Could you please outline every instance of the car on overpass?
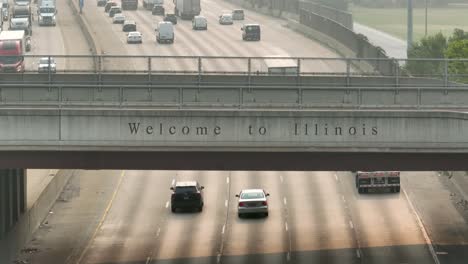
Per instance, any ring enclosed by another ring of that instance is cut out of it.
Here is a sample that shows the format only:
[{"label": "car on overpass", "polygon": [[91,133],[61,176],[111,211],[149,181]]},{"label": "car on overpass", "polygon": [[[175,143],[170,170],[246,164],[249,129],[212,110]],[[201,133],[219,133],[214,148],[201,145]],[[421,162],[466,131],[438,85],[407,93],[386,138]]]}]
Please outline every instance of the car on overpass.
[{"label": "car on overpass", "polygon": [[238,217],[243,217],[244,215],[261,214],[267,217],[269,213],[268,206],[268,202],[267,197],[270,195],[262,189],[245,189],[235,196],[238,197]]},{"label": "car on overpass", "polygon": [[39,59],[38,68],[38,72],[41,73],[55,73],[56,71],[56,63],[54,58],[52,57],[43,57]]},{"label": "car on overpass", "polygon": [[172,190],[171,199],[171,210],[174,214],[178,209],[197,209],[200,213],[203,209],[204,203],[204,196],[203,194],[204,186],[202,186],[196,181],[179,181],[174,184],[170,189]]}]

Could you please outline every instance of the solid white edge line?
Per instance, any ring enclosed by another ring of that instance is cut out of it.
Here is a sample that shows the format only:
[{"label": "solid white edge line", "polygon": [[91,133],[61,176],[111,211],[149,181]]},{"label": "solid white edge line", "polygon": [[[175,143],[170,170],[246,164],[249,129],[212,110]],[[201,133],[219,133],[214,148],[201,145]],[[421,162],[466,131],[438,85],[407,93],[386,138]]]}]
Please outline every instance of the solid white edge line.
[{"label": "solid white edge line", "polygon": [[349,221],[350,228],[353,229],[354,229],[354,225],[353,225],[352,221]]},{"label": "solid white edge line", "polygon": [[165,206],[167,209],[169,205],[169,201],[167,201]]},{"label": "solid white edge line", "polygon": [[228,200],[226,198],[225,203],[225,207],[229,206],[228,205]]},{"label": "solid white edge line", "polygon": [[287,200],[285,196],[283,199],[284,205],[287,205]]},{"label": "solid white edge line", "polygon": [[149,257],[147,257],[146,264],[149,264],[151,260],[151,258]]},{"label": "solid white edge line", "polygon": [[288,224],[289,223],[285,222],[285,230],[288,231]]},{"label": "solid white edge line", "polygon": [[336,180],[337,181],[338,181],[338,177],[336,172],[334,175]]},{"label": "solid white edge line", "polygon": [[171,185],[173,186],[175,183],[175,179],[173,179]]},{"label": "solid white edge line", "polygon": [[229,184],[230,178],[229,180],[229,176],[227,176],[226,179],[226,183]]},{"label": "solid white edge line", "polygon": [[76,264],[80,264],[82,260],[91,246],[95,239],[99,230],[100,230],[103,224],[106,219],[109,212],[112,207],[113,203],[118,192],[119,191],[123,181],[123,178],[125,174],[125,170],[122,170],[116,187],[114,190],[110,200],[98,224],[95,229],[93,234],[87,243],[84,249],[81,253],[77,261],[76,260]]},{"label": "solid white edge line", "polygon": [[422,232],[427,245],[428,245],[429,249],[430,252],[436,264],[440,264],[440,262],[435,251],[431,241],[423,224],[422,221],[409,198],[409,197],[405,190],[403,189],[402,189],[408,203],[416,218],[418,224]]},{"label": "solid white edge line", "polygon": [[356,254],[358,258],[361,258],[360,249],[356,249]]},{"label": "solid white edge line", "polygon": [[291,258],[290,256],[290,252],[287,252],[287,261],[289,262]]}]

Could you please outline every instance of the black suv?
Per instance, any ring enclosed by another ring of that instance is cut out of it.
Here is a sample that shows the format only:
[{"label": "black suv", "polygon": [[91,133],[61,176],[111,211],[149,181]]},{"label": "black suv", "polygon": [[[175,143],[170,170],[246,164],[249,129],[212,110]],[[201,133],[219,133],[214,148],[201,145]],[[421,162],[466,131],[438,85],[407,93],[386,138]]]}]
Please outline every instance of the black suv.
[{"label": "black suv", "polygon": [[243,31],[242,34],[242,39],[245,40],[255,40],[259,41],[261,38],[261,34],[260,25],[256,24],[244,24],[242,28],[240,29]]},{"label": "black suv", "polygon": [[168,21],[172,23],[173,25],[177,24],[177,18],[175,14],[168,14],[164,17],[164,21]]},{"label": "black suv", "polygon": [[177,182],[174,186],[170,188],[173,191],[171,197],[171,211],[175,213],[178,208],[183,209],[192,209],[194,208],[201,212],[203,209],[204,202],[203,195],[203,191],[204,187],[199,185],[199,183],[195,181],[183,181],[181,182]]}]

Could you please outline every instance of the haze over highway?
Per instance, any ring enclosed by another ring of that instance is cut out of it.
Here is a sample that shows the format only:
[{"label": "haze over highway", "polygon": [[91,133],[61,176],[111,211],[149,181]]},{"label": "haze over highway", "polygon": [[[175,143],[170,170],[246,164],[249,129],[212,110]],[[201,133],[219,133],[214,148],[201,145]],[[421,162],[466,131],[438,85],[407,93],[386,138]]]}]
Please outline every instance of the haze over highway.
[{"label": "haze over highway", "polygon": [[[77,171],[26,248],[38,249],[32,253],[23,252],[17,259],[37,264],[54,263],[78,264],[197,263],[305,263],[372,263],[424,263],[461,264],[468,259],[468,229],[466,213],[458,207],[447,179],[435,172],[402,172],[402,189],[400,193],[380,192],[360,195],[356,189],[354,175],[350,172],[319,171],[315,172],[241,171],[99,171]],[[82,15],[90,26],[98,49],[102,54],[114,56],[125,55],[139,56],[156,55],[179,56],[244,56],[339,57],[335,53],[316,42],[285,27],[286,21],[246,10],[246,22],[256,22],[262,26],[262,40],[258,42],[242,42],[240,27],[243,22],[236,22],[231,26],[218,25],[217,17],[225,10],[233,10],[236,6],[223,1],[202,0],[202,14],[208,18],[208,31],[193,31],[190,21],[180,20],[175,27],[175,44],[156,44],[154,32],[155,24],[163,19],[140,6],[137,11],[123,11],[126,16],[136,21],[138,30],[143,33],[143,44],[127,44],[121,24],[112,24],[112,19],[93,1],[87,1]],[[32,55],[90,54],[89,46],[67,1],[59,1],[58,27],[34,27]],[[195,180],[204,186],[205,206],[202,212],[170,212],[170,188],[176,181]],[[269,192],[269,217],[238,218],[236,193],[246,188],[261,188]],[[105,59],[105,69],[132,71],[146,69],[147,61],[142,58]],[[154,60],[151,68],[162,70],[197,70],[196,60],[174,59]],[[303,64],[308,71],[327,72],[345,71],[345,63],[322,60]],[[203,66],[205,70],[246,70],[246,61],[219,59]],[[58,68],[91,67],[90,60],[58,59]],[[166,12],[172,13],[173,5],[171,1],[165,1]],[[38,67],[31,60],[28,67]]]}]

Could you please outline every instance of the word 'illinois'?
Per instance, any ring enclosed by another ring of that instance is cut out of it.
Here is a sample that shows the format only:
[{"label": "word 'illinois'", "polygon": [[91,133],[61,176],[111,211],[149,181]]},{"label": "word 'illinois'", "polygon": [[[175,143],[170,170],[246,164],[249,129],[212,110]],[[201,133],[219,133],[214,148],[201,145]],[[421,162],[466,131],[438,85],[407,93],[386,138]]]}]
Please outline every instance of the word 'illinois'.
[{"label": "word 'illinois'", "polygon": [[294,135],[299,136],[297,135],[302,135],[309,136],[307,135],[322,136],[327,136],[331,135],[336,136],[350,135],[352,136],[356,135],[357,136],[369,136],[367,135],[378,136],[378,126],[373,126],[369,127],[364,124],[360,126],[344,126],[336,125],[330,126],[327,124],[320,124],[316,123],[312,125],[307,124],[299,124],[295,123],[294,130]]}]

